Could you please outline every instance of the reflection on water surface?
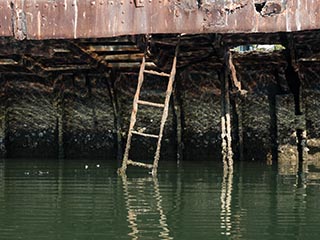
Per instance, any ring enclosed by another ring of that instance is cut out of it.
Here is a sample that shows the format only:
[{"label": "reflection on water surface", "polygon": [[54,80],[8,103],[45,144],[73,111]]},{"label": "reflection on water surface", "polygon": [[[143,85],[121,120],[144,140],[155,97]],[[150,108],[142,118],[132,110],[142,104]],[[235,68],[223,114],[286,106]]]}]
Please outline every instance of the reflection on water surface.
[{"label": "reflection on water surface", "polygon": [[315,163],[302,166],[303,172],[284,171],[285,166],[270,166],[260,163],[236,163],[233,169],[224,168],[222,164],[213,162],[183,162],[179,168],[173,162],[162,162],[157,179],[146,175],[145,171],[138,169],[130,169],[128,176],[120,177],[116,175],[116,163],[99,161],[86,161],[0,160],[0,239],[318,239],[320,232],[319,226],[320,218],[320,167]]}]

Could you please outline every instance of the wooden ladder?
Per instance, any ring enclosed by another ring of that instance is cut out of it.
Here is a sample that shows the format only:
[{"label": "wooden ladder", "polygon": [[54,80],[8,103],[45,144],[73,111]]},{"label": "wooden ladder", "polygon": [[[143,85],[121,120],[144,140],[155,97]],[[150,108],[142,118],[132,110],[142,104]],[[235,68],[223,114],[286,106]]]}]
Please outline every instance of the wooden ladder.
[{"label": "wooden ladder", "polygon": [[[180,40],[181,38],[179,34],[175,50],[173,61],[170,74],[168,73],[151,70],[146,70],[145,66],[148,43],[146,45],[146,49],[142,61],[140,68],[137,87],[133,102],[133,106],[127,139],[126,148],[124,154],[121,168],[118,169],[118,173],[122,175],[126,173],[127,165],[130,165],[152,169],[152,174],[153,176],[157,175],[158,164],[160,156],[161,142],[163,135],[164,128],[168,115],[169,105],[176,73],[177,58],[179,51]],[[143,105],[152,107],[163,108],[163,111],[161,120],[159,133],[158,135],[152,134],[144,133],[134,130],[138,108],[139,105]],[[144,74],[150,74],[169,78],[164,103],[158,103],[146,101],[140,99],[140,92],[144,79]],[[146,137],[158,139],[156,151],[154,157],[153,164],[148,164],[140,162],[129,160],[129,153],[131,145],[132,135],[139,135],[143,137]]]}]

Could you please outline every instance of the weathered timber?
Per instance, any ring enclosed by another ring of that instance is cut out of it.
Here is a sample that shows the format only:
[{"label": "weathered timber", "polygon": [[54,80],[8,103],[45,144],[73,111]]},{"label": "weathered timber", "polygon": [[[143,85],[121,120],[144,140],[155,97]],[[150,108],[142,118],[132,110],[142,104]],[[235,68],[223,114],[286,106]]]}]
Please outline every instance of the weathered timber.
[{"label": "weathered timber", "polygon": [[7,126],[6,119],[6,107],[4,106],[0,106],[0,157],[2,158],[6,156],[6,124]]},{"label": "weathered timber", "polygon": [[[223,164],[231,168],[233,167],[233,152],[232,148],[231,117],[230,93],[229,81],[229,77],[231,74],[231,78],[234,77],[235,70],[230,67],[234,65],[229,62],[231,61],[230,56],[228,49],[225,54],[225,62],[222,68],[219,73],[219,77],[221,82],[221,128],[222,150]],[[232,69],[233,71],[233,76],[232,75]],[[241,90],[241,86],[240,88],[239,90]]]},{"label": "weathered timber", "polygon": [[7,84],[6,88],[7,100],[7,144],[6,142],[8,156],[18,158],[41,157],[45,158],[51,157],[55,157],[57,152],[56,129],[56,110],[52,103],[52,82],[50,81],[35,77],[28,77],[24,76],[12,77],[7,76]]},{"label": "weathered timber", "polygon": [[88,157],[95,158],[96,157],[113,157],[115,154],[114,147],[115,139],[114,115],[107,84],[102,77],[91,75],[78,74],[69,76],[65,79],[64,106],[64,122],[65,126],[64,133],[64,138],[65,158],[71,158]]},{"label": "weathered timber", "polygon": [[[277,159],[276,136],[276,122],[275,99],[275,95],[280,94],[289,93],[290,91],[284,75],[285,62],[280,56],[276,57],[279,65],[275,65],[269,62],[275,59],[266,58],[268,54],[261,52],[252,52],[250,53],[239,54],[234,56],[235,65],[237,68],[237,73],[242,87],[247,93],[239,98],[235,97],[238,102],[238,106],[237,113],[242,118],[238,120],[239,124],[239,138],[243,143],[240,149],[241,158],[245,160],[260,160],[270,162]],[[264,60],[259,62],[249,60],[254,56],[260,56]],[[247,58],[251,64],[247,64],[240,59]],[[278,56],[279,52],[273,52],[274,56]]]},{"label": "weathered timber", "polygon": [[312,89],[306,86],[302,90],[302,100],[304,107],[305,111],[305,115],[307,138],[307,144],[303,146],[306,148],[308,152],[307,156],[305,160],[310,161],[314,161],[320,159],[320,137],[319,133],[320,125],[320,112],[319,114],[320,104],[319,106],[320,93],[319,89],[315,88]]},{"label": "weathered timber", "polygon": [[122,159],[122,150],[123,142],[122,138],[121,121],[121,117],[119,114],[119,104],[118,100],[117,93],[115,86],[121,77],[120,73],[116,71],[111,71],[109,75],[110,76],[106,76],[106,81],[113,110],[114,116],[114,128],[116,132],[116,141],[117,155],[118,167],[122,166],[121,165]]},{"label": "weathered timber", "polygon": [[[146,49],[142,59],[138,77],[138,81],[135,93],[133,100],[129,126],[128,131],[126,143],[125,151],[123,155],[122,166],[118,170],[118,174],[123,175],[125,176],[128,163],[132,139],[134,133],[139,133],[140,131],[136,132],[134,130],[136,122],[138,109],[139,106],[138,103],[140,96],[141,89],[144,81],[144,73],[145,67],[146,57],[145,57],[147,49]],[[149,136],[151,136],[150,133]]]},{"label": "weathered timber", "polygon": [[[1,89],[7,108],[6,133],[8,156],[17,156],[13,150],[16,145],[22,146],[26,134],[21,131],[24,123],[30,121],[44,125],[39,119],[47,105],[41,102],[52,103],[54,97],[53,90],[52,76],[65,74],[66,116],[60,121],[62,126],[66,124],[71,130],[60,130],[64,135],[62,144],[68,156],[76,157],[83,152],[91,151],[103,158],[103,151],[108,152],[125,134],[121,129],[127,129],[128,119],[135,80],[139,63],[129,60],[142,53],[139,37],[124,36],[119,38],[66,40],[30,41],[17,41],[11,38],[0,38],[0,58],[1,86],[6,85],[7,90]],[[198,159],[203,158],[220,159],[221,151],[220,102],[221,84],[217,77],[216,71],[222,67],[224,60],[218,53],[215,44],[219,38],[224,46],[234,46],[252,43],[282,43],[281,34],[249,34],[230,34],[187,35],[182,43],[183,50],[178,65],[181,76],[181,86],[179,91],[181,96],[181,144],[185,145],[186,159]],[[269,52],[258,51],[241,53],[232,52],[231,77],[231,118],[233,122],[232,131],[236,135],[238,130],[240,155],[245,160],[256,160],[277,159],[277,146],[276,95],[288,94],[295,89],[287,85],[298,86],[286,72],[288,64],[288,54],[285,50]],[[320,148],[317,124],[319,118],[317,108],[319,83],[320,35],[319,31],[292,32],[295,63],[291,64],[294,72],[297,68],[302,87],[302,99],[298,105],[302,105],[299,115],[303,126],[303,115],[306,119],[308,143],[302,150],[309,150],[309,158],[316,159]],[[148,57],[153,70],[164,72],[168,70],[176,41],[175,35],[154,35]],[[149,79],[142,90],[142,100],[146,102],[162,103],[164,98],[162,94],[165,89],[164,77],[147,74]],[[136,130],[145,133],[157,134],[161,109],[141,105],[138,118],[144,122]],[[176,135],[177,129],[175,125],[178,120],[174,109],[170,109],[165,135],[163,159],[176,155]],[[96,102],[105,117],[102,125],[107,124],[108,128],[102,127],[97,130],[114,137],[108,138],[108,144],[103,145],[99,134],[89,143],[83,139],[94,130],[95,117],[87,117],[96,115]],[[110,99],[111,94],[104,78],[109,76],[110,68],[118,73],[121,79],[115,81],[114,91],[118,93],[118,118],[113,116],[114,106]],[[55,148],[49,156],[56,156],[58,145],[58,132],[56,115],[48,121],[54,126],[54,131],[47,140]],[[141,157],[149,160],[155,149],[153,140],[135,136],[134,142],[139,143],[151,155]],[[23,151],[30,157],[34,152],[44,148],[42,144],[33,149],[27,144]],[[236,92],[238,83],[248,93],[239,97]],[[24,130],[32,132],[35,127],[31,124]],[[78,115],[73,109],[81,109],[83,117]],[[72,143],[71,138],[82,140],[78,143]],[[136,151],[139,160],[141,156],[140,151]],[[29,105],[25,105],[25,99],[29,99]],[[235,110],[238,119],[233,119]],[[120,127],[115,126],[115,117]],[[35,141],[38,135],[33,132]],[[51,112],[57,115],[57,109]],[[13,112],[13,107],[20,110]],[[296,118],[296,124],[301,121]],[[238,139],[234,138],[236,145]],[[90,94],[94,96],[92,101]],[[33,113],[29,114],[31,108]]]},{"label": "weathered timber", "polygon": [[[129,74],[123,74],[115,86],[118,95],[119,107],[119,114],[122,120],[121,125],[122,133],[125,138],[126,135],[126,129],[128,129],[130,120],[129,116],[132,109],[132,99],[133,99],[138,77],[136,71]],[[154,135],[158,135],[159,127],[163,108],[153,107],[143,105],[139,105],[139,114],[137,114],[137,120],[135,130],[144,133],[149,133]],[[142,99],[149,102],[164,103],[164,95],[168,79],[152,75],[145,74],[144,84],[141,90],[140,97]],[[149,161],[153,159],[156,145],[156,139],[137,136],[133,136],[132,141],[132,146],[130,152],[130,158],[141,161]],[[175,146],[175,142],[173,138],[174,134],[174,125],[172,109],[169,109],[169,114],[164,131],[163,146],[163,150],[161,153],[161,160],[172,159],[174,158]],[[144,148],[144,152],[140,150]]]},{"label": "weathered timber", "polygon": [[182,160],[183,162],[184,154],[184,150],[183,133],[184,119],[182,112],[183,112],[182,108],[181,91],[181,78],[180,73],[176,74],[176,78],[175,83],[172,99],[173,112],[174,116],[174,121],[176,129],[176,151],[177,161],[178,165]]},{"label": "weathered timber", "polygon": [[65,115],[64,108],[64,88],[65,90],[63,75],[60,75],[55,77],[55,79],[53,79],[53,91],[52,96],[53,94],[53,100],[52,104],[55,109],[56,113],[56,130],[58,149],[57,156],[61,161],[64,157],[64,113]]},{"label": "weathered timber", "polygon": [[175,53],[173,58],[172,65],[168,82],[165,95],[164,107],[161,119],[160,125],[159,136],[157,144],[157,147],[154,159],[152,173],[155,177],[156,174],[157,176],[158,164],[160,157],[160,153],[162,141],[164,130],[165,124],[167,120],[169,113],[170,108],[169,107],[171,97],[174,85],[175,77],[177,70],[177,63],[179,55],[179,51],[181,39],[181,38],[180,34],[178,37],[178,41],[175,49]]},{"label": "weathered timber", "polygon": [[[298,46],[296,50],[296,54],[298,59],[297,63],[298,65],[299,75],[301,82],[301,91],[300,95],[301,99],[300,101],[301,109],[303,113],[305,125],[305,131],[302,135],[302,151],[305,155],[304,158],[305,162],[313,164],[315,162],[319,160],[320,154],[320,133],[319,135],[320,123],[319,104],[320,94],[319,81],[320,77],[319,72],[319,61],[317,60],[314,62],[309,59],[319,59],[319,52],[320,48],[318,44],[315,44],[314,39],[309,39],[305,41],[305,45],[303,47],[298,45],[300,40],[302,40],[300,36],[295,36],[295,45]],[[318,36],[316,33],[315,35],[317,38]],[[308,59],[309,61],[305,61]]]},{"label": "weathered timber", "polygon": [[7,132],[7,100],[6,85],[6,81],[2,75],[0,73],[0,158],[2,158],[6,157],[6,153],[7,149],[6,150]]},{"label": "weathered timber", "polygon": [[[116,68],[125,72],[137,69],[140,65],[140,60],[136,57],[143,54],[144,43],[140,41],[138,36],[123,36],[116,38],[90,39],[64,40],[26,41],[20,41],[10,38],[0,38],[0,71],[7,73],[36,74],[45,78],[54,73],[59,72],[70,73],[82,71],[95,73],[98,71],[106,72],[111,68]],[[269,43],[267,44],[281,43],[281,36],[283,35],[278,33],[268,34],[259,33],[251,34],[236,33],[238,34],[213,34],[189,35],[185,36],[181,46],[181,52],[178,63],[178,68],[185,68],[197,62],[205,64],[210,61],[220,67],[223,61],[223,57],[217,57],[217,47],[213,47],[219,38],[223,46],[231,47],[245,44],[258,44]],[[173,54],[176,41],[175,35],[155,35],[151,41],[149,56],[146,66],[150,66],[155,70],[157,66],[166,71],[171,64],[169,60]],[[295,47],[297,54],[297,62],[302,62],[305,64],[310,64],[320,58],[318,45],[319,31],[313,31],[295,32],[291,34],[295,42]],[[258,52],[240,55],[234,53],[233,60],[235,66],[240,59],[242,65],[258,65],[262,62],[274,65],[285,62],[284,55],[280,52],[272,54],[272,58],[267,54],[262,54]],[[259,61],[254,61],[255,57],[259,57]],[[244,57],[248,61],[242,61]],[[131,45],[133,49],[127,47]],[[106,47],[106,51],[102,50]]]},{"label": "weathered timber", "polygon": [[[164,76],[168,77],[168,75],[164,75],[163,73],[152,71],[147,70],[145,65],[146,61],[146,56],[148,52],[148,48],[149,44],[147,44],[139,71],[138,82],[134,98],[128,133],[127,141],[122,164],[122,167],[118,169],[118,173],[122,175],[126,173],[127,165],[129,162],[129,154],[131,146],[132,139],[132,135],[139,135],[144,137],[153,138],[157,138],[157,145],[153,160],[152,167],[152,175],[155,176],[157,175],[158,165],[160,158],[160,152],[165,124],[168,117],[170,100],[172,94],[176,72],[178,53],[179,55],[180,36],[179,34],[178,40],[173,58],[172,65],[165,93],[164,105],[160,107],[164,109],[163,110],[161,118],[159,130],[157,135],[148,133],[143,133],[144,129],[140,131],[134,130],[136,125],[136,120],[139,105],[149,106],[154,107],[159,107],[159,104],[149,101],[140,101],[141,88],[142,88],[145,77],[145,72],[154,75],[163,77]],[[147,41],[149,42],[150,37],[147,34]],[[139,162],[139,164],[146,165],[143,163]]]},{"label": "weathered timber", "polygon": [[278,168],[279,174],[288,175],[295,175],[298,171],[299,161],[297,143],[297,133],[295,123],[295,103],[293,94],[288,94],[284,95],[280,95],[276,96],[276,107],[277,129],[277,133],[278,155]]},{"label": "weathered timber", "polygon": [[217,160],[221,160],[221,122],[220,118],[221,114],[220,103],[220,82],[214,65],[213,68],[210,62],[206,65],[196,64],[185,69],[181,74],[180,80],[181,88],[180,88],[183,123],[182,133],[184,149],[184,156],[185,160],[204,160],[210,158]]}]

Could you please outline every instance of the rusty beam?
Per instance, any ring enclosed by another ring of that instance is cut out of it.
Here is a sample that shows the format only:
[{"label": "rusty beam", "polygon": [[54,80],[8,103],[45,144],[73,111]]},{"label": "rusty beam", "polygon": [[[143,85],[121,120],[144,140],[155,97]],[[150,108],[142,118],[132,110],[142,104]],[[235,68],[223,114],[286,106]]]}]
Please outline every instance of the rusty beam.
[{"label": "rusty beam", "polygon": [[320,28],[320,5],[318,1],[302,0],[289,1],[281,0],[238,0],[234,1],[224,0],[209,0],[201,1],[179,0],[146,1],[102,0],[57,0],[53,1],[41,0],[6,0],[0,2],[0,36],[13,36],[17,39],[45,39],[68,38],[96,38],[126,35],[166,33],[238,33],[269,32],[311,30]]}]

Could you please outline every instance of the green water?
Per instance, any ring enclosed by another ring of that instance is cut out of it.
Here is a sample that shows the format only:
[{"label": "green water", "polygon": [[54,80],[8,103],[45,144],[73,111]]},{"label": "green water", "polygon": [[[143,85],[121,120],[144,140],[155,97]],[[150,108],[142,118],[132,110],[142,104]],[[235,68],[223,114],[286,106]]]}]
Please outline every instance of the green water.
[{"label": "green water", "polygon": [[273,239],[320,239],[320,180],[317,180],[317,168],[312,169],[316,172],[297,175],[279,175],[277,168],[260,163],[244,163],[235,165],[233,171],[224,170],[221,164],[212,162],[185,162],[178,167],[172,162],[161,162],[158,178],[152,178],[143,171],[131,168],[126,179],[116,176],[116,164],[111,162],[97,161],[80,161],[0,160],[0,239],[64,239],[68,240],[75,239]]}]

